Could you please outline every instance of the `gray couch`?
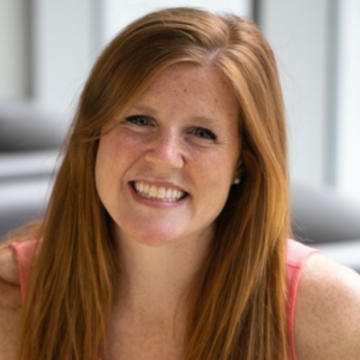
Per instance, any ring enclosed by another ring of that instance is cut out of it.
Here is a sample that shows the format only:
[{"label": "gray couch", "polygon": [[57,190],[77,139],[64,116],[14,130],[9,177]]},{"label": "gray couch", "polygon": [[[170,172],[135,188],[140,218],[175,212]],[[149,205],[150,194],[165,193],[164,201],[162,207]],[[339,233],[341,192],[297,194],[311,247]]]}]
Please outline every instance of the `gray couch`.
[{"label": "gray couch", "polygon": [[291,190],[291,212],[292,230],[295,238],[305,243],[318,248],[329,257],[356,270],[360,273],[360,204],[354,202],[350,199],[342,197],[331,188],[314,188],[307,185],[296,183],[292,183]]},{"label": "gray couch", "polygon": [[42,215],[47,201],[51,184],[51,176],[54,171],[59,148],[67,130],[60,118],[54,111],[41,105],[36,102],[23,100],[25,101],[14,101],[0,102],[0,237],[6,233],[22,224]]}]

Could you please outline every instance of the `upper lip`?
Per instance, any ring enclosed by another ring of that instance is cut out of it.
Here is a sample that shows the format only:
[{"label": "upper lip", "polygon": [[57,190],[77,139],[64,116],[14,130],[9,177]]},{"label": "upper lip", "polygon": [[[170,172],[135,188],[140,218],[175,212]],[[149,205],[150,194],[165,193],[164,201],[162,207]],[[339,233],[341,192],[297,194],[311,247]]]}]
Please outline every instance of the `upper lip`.
[{"label": "upper lip", "polygon": [[168,189],[172,189],[181,191],[187,193],[187,191],[183,188],[175,183],[171,181],[158,180],[152,179],[137,179],[135,180],[130,181],[133,182],[140,182],[148,184],[151,186],[152,185],[157,186],[155,187],[160,188],[162,187]]}]

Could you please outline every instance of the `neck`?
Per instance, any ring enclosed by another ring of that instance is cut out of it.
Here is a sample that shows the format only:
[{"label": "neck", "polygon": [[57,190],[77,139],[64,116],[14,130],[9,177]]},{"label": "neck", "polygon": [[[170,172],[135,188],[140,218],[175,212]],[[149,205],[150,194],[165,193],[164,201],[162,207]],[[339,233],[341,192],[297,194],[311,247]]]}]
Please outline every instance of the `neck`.
[{"label": "neck", "polygon": [[127,310],[133,310],[137,312],[142,309],[154,313],[158,312],[163,313],[165,309],[171,311],[176,311],[182,301],[185,300],[187,293],[208,251],[211,235],[209,234],[201,239],[187,239],[172,243],[160,246],[152,246],[144,245],[136,241],[125,236],[119,237],[119,256],[121,260],[122,276],[119,278],[117,303],[122,303],[122,307],[125,306]]}]

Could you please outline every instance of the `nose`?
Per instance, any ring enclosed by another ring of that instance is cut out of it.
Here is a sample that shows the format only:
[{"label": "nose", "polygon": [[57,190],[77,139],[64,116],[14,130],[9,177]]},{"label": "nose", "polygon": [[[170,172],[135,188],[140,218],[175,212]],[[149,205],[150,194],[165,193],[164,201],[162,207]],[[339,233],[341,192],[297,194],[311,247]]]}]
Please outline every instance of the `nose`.
[{"label": "nose", "polygon": [[160,167],[168,169],[169,168],[180,169],[184,164],[184,155],[182,150],[181,139],[179,135],[169,132],[160,134],[154,139],[151,141],[148,149],[145,156],[146,161]]}]

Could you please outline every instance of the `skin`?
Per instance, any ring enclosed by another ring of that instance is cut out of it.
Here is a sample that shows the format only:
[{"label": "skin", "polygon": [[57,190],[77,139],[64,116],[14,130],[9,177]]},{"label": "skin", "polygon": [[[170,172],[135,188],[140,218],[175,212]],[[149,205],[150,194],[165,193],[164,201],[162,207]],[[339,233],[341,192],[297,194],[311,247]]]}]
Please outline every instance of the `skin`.
[{"label": "skin", "polygon": [[296,347],[299,360],[317,360],[340,359],[353,360],[360,359],[360,276],[352,270],[336,263],[319,254],[311,256],[306,262],[301,274],[295,317],[295,335]]},{"label": "skin", "polygon": [[[113,220],[125,274],[119,281],[120,294],[117,300],[109,327],[109,336],[119,343],[113,346],[112,353],[124,352],[124,358],[141,358],[144,347],[148,357],[153,352],[155,358],[161,354],[175,358],[180,355],[180,350],[175,355],[173,349],[180,349],[183,335],[183,321],[179,321],[184,313],[183,299],[187,289],[205,255],[212,237],[214,221],[224,206],[236,174],[240,150],[238,131],[239,105],[233,90],[219,71],[213,67],[199,67],[187,64],[171,66],[160,75],[122,118],[117,119],[118,125],[109,132],[105,129],[99,145],[96,167],[96,182],[98,192],[103,203]],[[131,184],[134,180],[161,187],[182,189],[187,195],[181,202],[172,202],[144,199],[135,194]],[[169,344],[166,351],[164,343]],[[213,170],[221,168],[221,172]]]},{"label": "skin", "polygon": [[[119,124],[112,130],[105,129],[100,144],[96,168],[97,191],[113,220],[124,272],[119,281],[119,291],[108,328],[107,339],[109,345],[107,354],[101,349],[102,360],[131,359],[143,360],[162,359],[181,359],[184,333],[183,318],[185,307],[183,300],[192,278],[204,258],[213,230],[213,222],[223,206],[235,176],[241,147],[237,134],[238,104],[226,80],[212,67],[199,68],[188,65],[180,65],[168,69],[158,78],[123,118],[117,120]],[[359,359],[360,317],[360,277],[351,270],[332,262],[321,255],[313,255],[305,262],[300,281],[295,318],[295,331],[298,360],[354,360]],[[0,360],[15,360],[21,306],[17,267],[13,252],[8,246],[0,250]],[[133,195],[129,182],[134,179],[184,189],[189,195],[179,204],[144,201]],[[149,123],[138,120],[129,122],[126,117],[145,113],[153,120]],[[210,128],[218,136],[217,141],[210,140],[203,131],[198,130],[203,127]]]},{"label": "skin", "polygon": [[16,260],[13,251],[8,247],[0,247],[0,360],[16,360],[17,340],[19,332],[21,309],[21,300],[19,282],[19,277]]},{"label": "skin", "polygon": [[[118,120],[118,126],[101,138],[97,157],[96,170],[97,190],[104,205],[113,219],[116,226],[118,238],[121,243],[133,241],[146,246],[156,246],[169,245],[183,241],[195,243],[202,239],[211,237],[213,222],[223,208],[236,173],[237,161],[240,155],[240,144],[238,132],[239,104],[231,87],[215,67],[199,67],[187,64],[180,64],[167,69],[158,77],[125,115]],[[146,203],[134,197],[129,181],[140,181],[160,187],[179,188],[188,194],[184,201],[176,203],[158,201],[154,200]],[[216,140],[210,138],[210,131],[216,136]],[[213,171],[221,167],[221,172]],[[139,116],[134,119],[128,117]]]},{"label": "skin", "polygon": [[[159,313],[163,312],[160,299],[173,299],[177,301],[189,283],[206,253],[213,231],[213,224],[224,205],[235,176],[240,150],[240,143],[238,135],[238,124],[239,104],[230,86],[215,68],[181,64],[172,67],[163,72],[125,115],[118,120],[118,125],[109,132],[105,130],[99,146],[96,167],[96,185],[101,199],[112,218],[126,274],[124,293],[130,294],[131,303],[137,303],[143,299],[155,299],[150,304],[160,304]],[[186,197],[177,203],[157,200],[149,200],[136,195],[131,185],[134,180],[161,187],[176,188],[186,191]],[[140,119],[128,121],[133,115],[141,115]],[[209,131],[203,128],[210,129],[217,139],[211,138]],[[213,171],[221,167],[222,172]],[[148,300],[144,307],[149,308]],[[121,279],[122,288],[125,282]]]}]

